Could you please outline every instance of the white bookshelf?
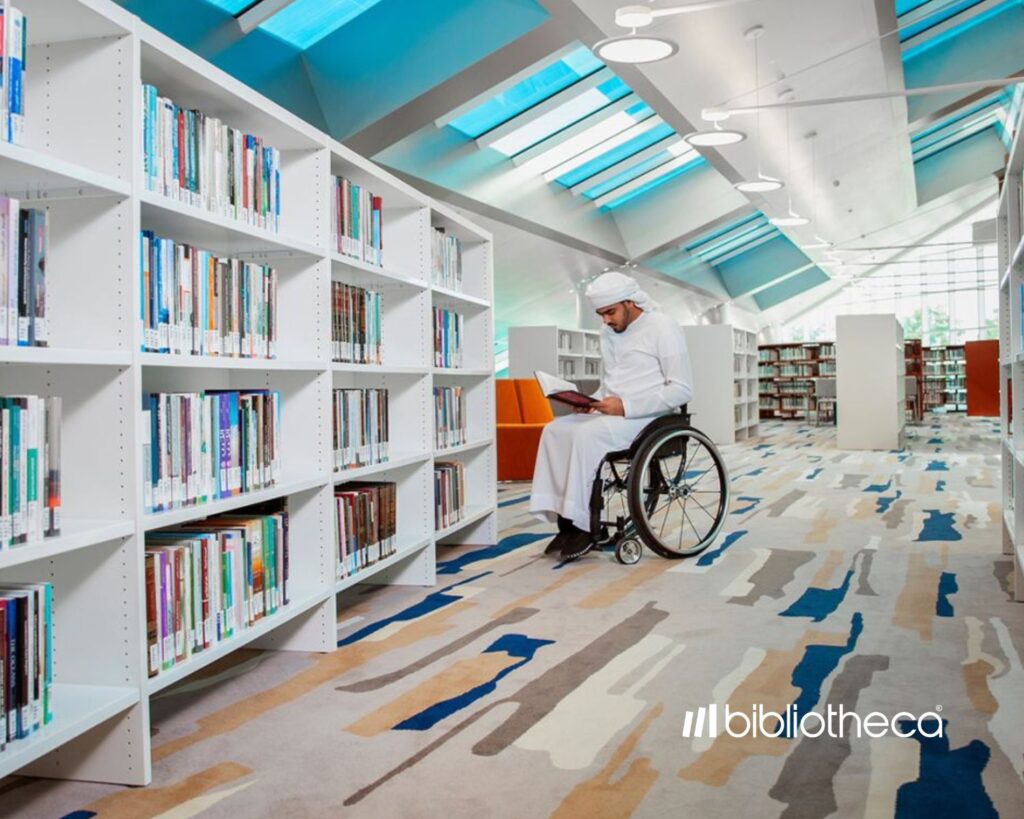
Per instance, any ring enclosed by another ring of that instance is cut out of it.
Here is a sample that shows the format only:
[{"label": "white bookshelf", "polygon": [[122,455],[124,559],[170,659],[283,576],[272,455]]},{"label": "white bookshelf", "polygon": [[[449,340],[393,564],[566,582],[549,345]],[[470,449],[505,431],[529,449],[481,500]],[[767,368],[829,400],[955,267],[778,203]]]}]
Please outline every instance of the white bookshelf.
[{"label": "white bookshelf", "polygon": [[509,327],[509,378],[532,378],[535,371],[544,371],[573,381],[597,379],[602,378],[602,362],[600,350],[600,332],[595,330],[570,329],[549,325]]},{"label": "white bookshelf", "polygon": [[1003,552],[1014,559],[1013,589],[1016,601],[1024,601],[1024,442],[1024,419],[1019,396],[1024,395],[1024,305],[1024,185],[1024,140],[1021,133],[1024,114],[1018,114],[1014,139],[1004,177],[997,215],[997,237],[1000,278],[999,288],[1000,352],[1000,401],[1003,520]]},{"label": "white bookshelf", "polygon": [[[44,349],[0,348],[2,392],[62,396],[62,535],[0,551],[0,581],[48,580],[54,585],[54,721],[29,739],[10,743],[0,755],[0,778],[12,773],[144,785],[151,780],[149,697],[242,646],[328,652],[336,648],[337,592],[359,582],[433,585],[438,543],[494,543],[497,537],[493,375],[493,265],[491,237],[459,214],[431,200],[106,0],[21,0],[30,40],[26,78],[27,146],[0,145],[0,192],[50,210],[50,247],[46,265],[51,346]],[[146,531],[276,499],[287,500],[289,515],[289,604],[249,629],[153,678],[148,678],[143,549]],[[143,512],[141,397],[147,392],[250,387],[278,389],[282,394],[282,479],[274,486],[242,496],[160,513]],[[279,357],[269,361],[141,353],[139,235],[142,228],[219,253],[272,265],[278,270]],[[144,188],[140,136],[142,83],[151,83],[178,105],[197,108],[257,135],[282,152],[281,232],[271,232],[169,199]],[[397,553],[349,577],[337,576],[332,487],[356,479],[391,480],[398,485]],[[331,390],[345,385],[388,388],[391,424],[390,461],[354,470],[334,470],[331,446]],[[383,366],[339,364],[330,358],[330,281],[380,289],[384,298]],[[330,242],[329,175],[338,173],[384,197],[384,265],[379,267],[335,253]],[[434,451],[430,389],[435,382],[464,385],[470,419],[468,443],[456,451]],[[466,463],[467,507],[464,519],[441,532],[433,531],[433,462],[450,458]],[[467,316],[466,368],[448,371],[432,367],[431,306],[442,302]],[[430,225],[442,225],[463,238],[465,293],[430,286]]]},{"label": "white bookshelf", "polygon": [[837,442],[840,449],[883,450],[899,449],[903,447],[905,419],[905,365],[902,327],[893,314],[862,314],[836,316],[836,356]]},{"label": "white bookshelf", "polygon": [[728,444],[757,437],[759,420],[758,395],[758,353],[756,335],[737,327],[721,325],[689,325],[684,327],[693,375],[694,396],[689,405],[695,427],[705,432],[718,444]]}]

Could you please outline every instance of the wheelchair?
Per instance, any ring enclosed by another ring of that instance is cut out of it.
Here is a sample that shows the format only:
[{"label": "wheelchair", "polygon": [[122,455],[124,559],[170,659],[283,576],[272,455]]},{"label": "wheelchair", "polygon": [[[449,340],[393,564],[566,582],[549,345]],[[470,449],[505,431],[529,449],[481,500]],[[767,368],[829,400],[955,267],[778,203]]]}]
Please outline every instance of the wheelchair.
[{"label": "wheelchair", "polygon": [[712,441],[703,433],[691,426],[691,417],[685,404],[677,413],[658,417],[643,429],[628,449],[607,453],[601,463],[592,487],[589,506],[591,538],[596,550],[614,548],[616,558],[621,564],[632,565],[641,559],[643,545],[665,559],[678,559],[698,554],[714,542],[724,524],[729,502],[729,481],[724,461]]}]

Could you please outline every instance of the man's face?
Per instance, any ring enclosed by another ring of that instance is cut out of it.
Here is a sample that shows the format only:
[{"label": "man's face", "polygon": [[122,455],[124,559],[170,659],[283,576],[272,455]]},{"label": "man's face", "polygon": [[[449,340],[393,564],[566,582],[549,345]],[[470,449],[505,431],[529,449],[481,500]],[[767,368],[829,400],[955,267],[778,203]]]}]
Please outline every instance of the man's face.
[{"label": "man's face", "polygon": [[622,333],[629,325],[635,317],[636,310],[633,302],[620,302],[600,309],[596,311],[601,318],[604,324],[610,327],[615,333]]}]

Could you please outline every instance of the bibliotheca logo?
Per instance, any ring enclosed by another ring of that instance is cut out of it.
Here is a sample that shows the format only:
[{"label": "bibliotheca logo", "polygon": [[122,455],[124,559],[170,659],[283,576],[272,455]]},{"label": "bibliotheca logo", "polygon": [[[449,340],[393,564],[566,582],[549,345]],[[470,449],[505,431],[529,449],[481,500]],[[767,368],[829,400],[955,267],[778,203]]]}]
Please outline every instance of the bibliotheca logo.
[{"label": "bibliotheca logo", "polygon": [[728,703],[721,707],[713,703],[707,706],[685,712],[682,733],[683,738],[716,738],[722,733],[735,738],[752,737],[787,738],[828,736],[832,738],[857,737],[881,738],[887,736],[906,738],[916,735],[928,738],[944,737],[944,724],[938,713],[943,709],[940,704],[933,712],[924,712],[917,716],[907,711],[901,711],[891,716],[875,711],[863,716],[839,706],[829,704],[825,712],[809,711],[801,715],[796,705],[790,705],[781,713],[765,709],[763,705],[757,703],[747,711],[732,709]]}]

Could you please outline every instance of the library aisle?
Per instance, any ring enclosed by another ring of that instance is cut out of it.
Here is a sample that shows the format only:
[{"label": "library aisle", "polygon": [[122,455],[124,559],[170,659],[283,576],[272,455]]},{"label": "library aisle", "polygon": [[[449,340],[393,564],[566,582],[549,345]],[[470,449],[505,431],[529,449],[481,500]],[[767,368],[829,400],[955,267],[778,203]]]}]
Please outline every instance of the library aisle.
[{"label": "library aisle", "polygon": [[[927,815],[938,802],[946,816],[1020,815],[1020,759],[1024,607],[1011,601],[1012,558],[993,555],[990,543],[999,526],[999,432],[993,420],[940,416],[908,431],[903,453],[836,453],[833,429],[765,420],[762,440],[724,447],[736,480],[731,512],[723,537],[697,560],[676,562],[649,557],[626,571],[606,554],[563,565],[541,555],[549,530],[526,514],[527,484],[505,484],[499,495],[500,542],[491,548],[460,547],[444,554],[435,590],[393,587],[351,590],[337,626],[338,652],[322,655],[242,649],[153,698],[153,786],[145,789],[21,778],[9,779],[0,795],[5,810],[36,816],[424,816],[675,816],[681,803],[707,817],[736,817],[736,794],[743,794],[746,815],[891,815],[898,798],[902,815]],[[767,708],[856,708],[857,712],[934,709],[949,731],[943,740],[914,736],[873,740],[682,738],[685,714],[730,693],[733,706],[759,701]]]}]

